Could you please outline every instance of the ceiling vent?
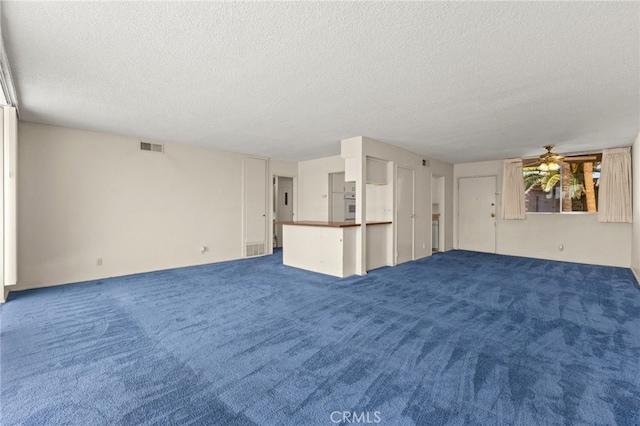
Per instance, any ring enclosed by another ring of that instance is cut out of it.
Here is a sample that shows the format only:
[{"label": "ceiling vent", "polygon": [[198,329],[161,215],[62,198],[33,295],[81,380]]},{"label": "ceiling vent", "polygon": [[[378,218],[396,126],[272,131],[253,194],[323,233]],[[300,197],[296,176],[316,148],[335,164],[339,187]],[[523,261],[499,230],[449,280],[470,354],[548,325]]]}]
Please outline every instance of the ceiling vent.
[{"label": "ceiling vent", "polygon": [[162,144],[158,144],[145,142],[140,142],[140,149],[144,151],[148,151],[155,152],[163,153],[164,151],[163,146]]}]

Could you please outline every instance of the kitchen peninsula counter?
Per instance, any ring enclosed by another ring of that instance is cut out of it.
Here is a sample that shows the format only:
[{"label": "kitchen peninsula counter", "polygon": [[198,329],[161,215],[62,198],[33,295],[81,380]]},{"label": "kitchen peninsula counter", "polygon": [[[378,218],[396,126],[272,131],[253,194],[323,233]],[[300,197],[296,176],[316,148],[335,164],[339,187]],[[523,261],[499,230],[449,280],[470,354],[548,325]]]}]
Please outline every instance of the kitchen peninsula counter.
[{"label": "kitchen peninsula counter", "polygon": [[[353,221],[341,222],[307,221],[295,221],[293,222],[277,222],[283,226],[283,264],[289,266],[339,277],[346,277],[356,274],[356,249],[362,225]],[[391,226],[392,221],[372,221],[366,223],[368,231],[380,230],[379,235],[384,235],[387,229],[376,225],[386,225]]]},{"label": "kitchen peninsula counter", "polygon": [[[284,221],[282,222],[277,222],[277,224],[284,225],[306,226],[325,227],[335,228],[358,227],[362,225],[353,221],[332,222],[322,221]],[[366,223],[367,226],[376,225],[380,225],[391,224],[391,221],[371,221]]]}]

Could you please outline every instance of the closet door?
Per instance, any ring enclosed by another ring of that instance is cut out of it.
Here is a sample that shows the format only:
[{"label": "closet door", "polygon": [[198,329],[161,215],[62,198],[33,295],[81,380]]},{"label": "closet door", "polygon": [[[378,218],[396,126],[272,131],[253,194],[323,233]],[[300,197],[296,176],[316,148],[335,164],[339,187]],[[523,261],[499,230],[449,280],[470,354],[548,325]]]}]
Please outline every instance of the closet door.
[{"label": "closet door", "polygon": [[244,218],[244,239],[243,243],[245,257],[259,256],[267,253],[267,219],[268,199],[267,160],[262,158],[249,157],[245,157],[244,162],[243,186],[244,198],[244,210],[243,214]]},{"label": "closet door", "polygon": [[396,263],[399,264],[409,261],[414,260],[414,225],[415,227],[414,201],[415,195],[414,190],[415,174],[413,169],[404,168],[398,166],[396,170],[397,176],[396,199]]}]

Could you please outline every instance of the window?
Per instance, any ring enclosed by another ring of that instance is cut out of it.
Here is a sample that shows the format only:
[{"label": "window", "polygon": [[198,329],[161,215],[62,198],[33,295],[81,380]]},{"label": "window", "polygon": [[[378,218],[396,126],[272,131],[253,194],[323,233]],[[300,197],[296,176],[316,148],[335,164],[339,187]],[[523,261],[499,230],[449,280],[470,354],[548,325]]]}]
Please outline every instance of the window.
[{"label": "window", "polygon": [[556,213],[579,212],[597,212],[598,184],[600,176],[602,154],[593,154],[564,157],[558,170],[542,171],[538,169],[538,159],[523,160],[523,171],[525,186],[525,204],[527,212],[545,212]]}]

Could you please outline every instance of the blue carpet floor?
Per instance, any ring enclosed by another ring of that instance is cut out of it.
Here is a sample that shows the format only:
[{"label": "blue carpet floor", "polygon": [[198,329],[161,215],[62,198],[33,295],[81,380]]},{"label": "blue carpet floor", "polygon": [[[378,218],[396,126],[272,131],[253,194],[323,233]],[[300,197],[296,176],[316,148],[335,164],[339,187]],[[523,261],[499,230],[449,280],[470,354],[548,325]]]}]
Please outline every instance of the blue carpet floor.
[{"label": "blue carpet floor", "polygon": [[153,424],[243,425],[322,425],[362,423],[392,425],[640,425],[640,293],[629,270],[457,251],[343,280],[282,266],[280,255],[151,273],[73,285],[12,293],[1,309],[1,424],[73,424],[80,425]]}]

